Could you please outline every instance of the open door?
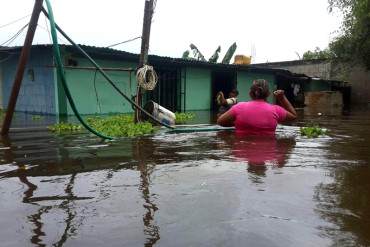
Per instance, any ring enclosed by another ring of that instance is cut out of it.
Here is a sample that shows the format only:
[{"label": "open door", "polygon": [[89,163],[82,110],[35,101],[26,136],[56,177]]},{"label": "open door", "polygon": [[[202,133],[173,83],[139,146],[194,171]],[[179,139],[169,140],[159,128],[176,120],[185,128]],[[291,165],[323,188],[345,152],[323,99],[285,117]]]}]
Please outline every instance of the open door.
[{"label": "open door", "polygon": [[211,110],[213,111],[217,111],[218,109],[217,102],[216,104],[215,98],[218,92],[221,91],[224,93],[225,97],[227,97],[231,90],[235,88],[236,88],[236,73],[233,71],[213,71],[212,74],[212,91]]}]

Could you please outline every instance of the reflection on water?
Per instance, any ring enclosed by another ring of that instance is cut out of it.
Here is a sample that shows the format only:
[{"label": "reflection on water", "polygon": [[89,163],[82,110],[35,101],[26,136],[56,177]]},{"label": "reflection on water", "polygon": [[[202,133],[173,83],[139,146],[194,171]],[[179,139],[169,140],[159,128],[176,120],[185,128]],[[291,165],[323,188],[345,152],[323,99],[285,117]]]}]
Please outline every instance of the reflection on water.
[{"label": "reflection on water", "polygon": [[316,115],[320,116],[324,115],[325,116],[340,116],[345,112],[342,107],[338,106],[330,106],[332,107],[325,106],[321,106],[319,107],[305,107],[303,111],[305,115],[310,116],[316,116]]},{"label": "reflection on water", "polygon": [[370,156],[368,150],[370,138],[370,115],[368,109],[339,115],[319,114],[304,114],[294,125],[302,126],[314,122],[328,129],[330,135],[314,139],[299,137],[299,126],[279,126],[276,138],[240,137],[229,131],[221,132],[183,133],[171,134],[163,131],[157,135],[131,139],[127,138],[109,142],[84,134],[57,137],[41,129],[30,131],[18,130],[7,138],[2,138],[0,148],[0,183],[1,207],[0,238],[5,246],[195,246],[204,245],[215,246],[370,246],[370,227],[368,206],[370,202]]},{"label": "reflection on water", "polygon": [[218,132],[217,135],[220,138],[231,147],[233,156],[235,160],[245,162],[248,166],[247,171],[255,176],[250,176],[251,180],[257,183],[260,183],[259,177],[264,177],[268,166],[277,167],[283,167],[287,160],[291,151],[295,145],[295,141],[294,137],[284,137],[258,136],[232,135],[228,132]]},{"label": "reflection on water", "polygon": [[323,235],[332,238],[335,246],[370,246],[370,240],[369,236],[370,228],[370,215],[369,211],[370,199],[369,193],[370,187],[370,182],[369,178],[370,170],[368,165],[354,168],[341,168],[336,170],[332,175],[335,179],[333,183],[317,185],[314,199],[318,202],[316,210],[321,217],[332,223],[332,225],[321,228]]}]

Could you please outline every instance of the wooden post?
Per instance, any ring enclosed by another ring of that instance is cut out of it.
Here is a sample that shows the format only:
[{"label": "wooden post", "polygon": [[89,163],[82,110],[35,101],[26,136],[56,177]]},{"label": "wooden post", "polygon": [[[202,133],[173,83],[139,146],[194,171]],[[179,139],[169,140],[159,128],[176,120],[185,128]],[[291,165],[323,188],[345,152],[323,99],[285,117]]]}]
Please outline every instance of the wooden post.
[{"label": "wooden post", "polygon": [[[155,0],[145,0],[144,16],[143,23],[142,35],[141,50],[139,64],[138,68],[139,67],[140,69],[143,65],[147,64],[148,58],[149,43],[150,37],[151,25],[154,8],[154,1],[157,1]],[[137,90],[136,99],[136,103],[141,106],[142,104],[142,94],[141,89],[138,85]],[[140,120],[140,116],[139,111],[136,107],[135,112],[135,122],[139,122]]]},{"label": "wooden post", "polygon": [[23,77],[26,65],[29,55],[37,25],[40,13],[41,13],[43,2],[43,0],[35,0],[33,11],[31,17],[28,27],[28,29],[24,43],[19,60],[15,78],[14,80],[12,89],[7,108],[6,114],[3,123],[1,131],[1,135],[6,135],[8,134],[12,119],[15,108]]}]

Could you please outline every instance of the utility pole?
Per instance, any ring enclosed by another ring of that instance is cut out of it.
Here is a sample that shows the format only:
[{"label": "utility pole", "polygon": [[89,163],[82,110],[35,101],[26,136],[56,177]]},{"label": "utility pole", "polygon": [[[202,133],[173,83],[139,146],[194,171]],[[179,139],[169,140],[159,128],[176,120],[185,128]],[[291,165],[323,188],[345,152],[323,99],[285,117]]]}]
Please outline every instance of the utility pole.
[{"label": "utility pole", "polygon": [[43,2],[43,0],[35,0],[35,2],[33,10],[29,24],[28,29],[24,43],[20,56],[17,68],[16,75],[14,80],[12,89],[7,108],[6,114],[3,123],[1,131],[1,135],[6,135],[8,134],[14,112],[16,105],[25,69],[27,61],[28,61],[29,55],[37,25],[40,13],[41,13]]},{"label": "utility pole", "polygon": [[[139,68],[147,64],[148,60],[148,55],[149,45],[151,26],[152,18],[154,10],[154,5],[156,1],[157,0],[145,0],[144,16],[143,23],[142,35],[141,50],[139,62]],[[141,89],[138,85],[137,90],[136,99],[136,103],[141,106],[142,104],[142,94]],[[139,110],[136,107],[135,112],[135,122],[139,122],[140,118]]]}]

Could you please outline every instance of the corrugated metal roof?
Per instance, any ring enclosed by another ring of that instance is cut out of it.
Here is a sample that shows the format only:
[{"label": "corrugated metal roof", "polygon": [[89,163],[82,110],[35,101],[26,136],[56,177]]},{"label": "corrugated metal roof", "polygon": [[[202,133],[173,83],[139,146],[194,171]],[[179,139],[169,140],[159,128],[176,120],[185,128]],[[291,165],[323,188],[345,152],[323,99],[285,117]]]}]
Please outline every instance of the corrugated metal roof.
[{"label": "corrugated metal roof", "polygon": [[[251,65],[242,65],[226,64],[206,62],[193,59],[174,58],[165,56],[149,55],[148,58],[149,63],[154,64],[152,65],[158,64],[178,66],[207,67],[217,69],[228,69],[259,72],[275,73],[277,72],[290,73],[288,70],[271,68],[262,68],[257,66]],[[80,45],[80,47],[93,57],[96,55],[115,58],[131,60],[132,61],[139,61],[139,55],[137,54],[115,49],[111,48],[104,47],[100,47],[85,45]],[[78,53],[78,51],[74,46],[61,44],[60,46],[68,51],[74,52]],[[49,49],[53,46],[50,44],[40,44],[31,46],[34,48],[47,48]],[[20,45],[15,47],[0,47],[0,51],[3,50],[17,50],[22,48]]]},{"label": "corrugated metal roof", "polygon": [[257,66],[261,67],[272,66],[276,66],[283,65],[281,66],[299,65],[312,64],[316,64],[324,62],[330,62],[330,60],[328,59],[308,59],[302,60],[302,59],[300,60],[281,61],[276,62],[272,62],[260,63],[254,65]]}]

